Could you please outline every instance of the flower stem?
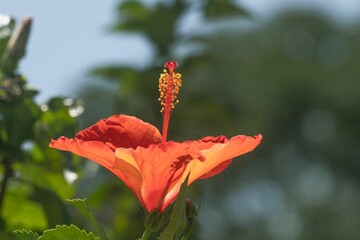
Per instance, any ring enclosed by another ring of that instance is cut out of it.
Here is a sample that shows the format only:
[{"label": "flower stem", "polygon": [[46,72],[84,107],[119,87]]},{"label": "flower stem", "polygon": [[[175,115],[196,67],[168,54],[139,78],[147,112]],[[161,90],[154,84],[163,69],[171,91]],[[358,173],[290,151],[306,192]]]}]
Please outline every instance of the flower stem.
[{"label": "flower stem", "polygon": [[150,236],[152,234],[152,230],[151,230],[148,228],[146,228],[141,238],[141,240],[147,240]]}]

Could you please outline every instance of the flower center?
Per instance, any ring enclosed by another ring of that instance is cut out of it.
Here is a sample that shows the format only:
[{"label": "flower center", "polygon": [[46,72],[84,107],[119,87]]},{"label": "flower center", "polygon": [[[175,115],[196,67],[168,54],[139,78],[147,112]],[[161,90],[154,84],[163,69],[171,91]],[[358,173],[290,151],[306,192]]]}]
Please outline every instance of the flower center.
[{"label": "flower center", "polygon": [[171,113],[174,106],[180,101],[176,98],[182,84],[181,74],[174,72],[174,68],[178,66],[176,62],[166,62],[165,68],[160,76],[159,81],[159,91],[160,95],[159,99],[158,99],[161,105],[161,112],[163,115],[163,125],[162,138],[162,142],[166,142],[167,136],[168,127]]}]

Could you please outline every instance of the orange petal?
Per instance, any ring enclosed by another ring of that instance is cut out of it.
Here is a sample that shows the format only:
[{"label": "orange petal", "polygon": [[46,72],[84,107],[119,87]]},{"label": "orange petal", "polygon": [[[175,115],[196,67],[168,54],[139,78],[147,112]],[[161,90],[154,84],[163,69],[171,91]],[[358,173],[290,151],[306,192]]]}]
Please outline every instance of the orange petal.
[{"label": "orange petal", "polygon": [[197,179],[210,177],[220,173],[231,163],[232,158],[236,157],[251,151],[261,142],[262,137],[263,136],[259,135],[252,137],[241,135],[239,135],[234,137],[229,140],[222,138],[217,138],[217,141],[214,137],[214,142],[209,141],[209,139],[205,139],[205,142],[197,141],[198,147],[202,149],[201,151],[204,157],[205,157],[205,161],[192,161],[189,166],[191,171],[189,181],[191,183]]},{"label": "orange petal", "polygon": [[[143,178],[138,168],[131,164],[134,163],[133,155],[130,154],[124,149],[119,148],[116,152],[116,156],[113,166],[111,167],[111,171],[119,177],[132,191],[138,199],[141,204],[141,205],[145,206],[145,204],[141,196],[141,187],[143,182]],[[116,157],[121,156],[121,158]]]},{"label": "orange petal", "polygon": [[[115,149],[120,147],[129,148],[135,148],[138,146],[142,146],[146,147],[153,143],[157,143],[161,141],[161,136],[157,128],[135,117],[124,115],[115,115],[106,119],[102,119],[90,127],[77,133],[75,138],[71,138],[61,137],[56,140],[51,140],[50,147],[71,152],[78,155],[92,160],[112,171],[115,158]],[[117,175],[122,178],[118,173]]]},{"label": "orange petal", "polygon": [[[129,149],[120,148],[116,150],[116,160],[113,168],[121,172],[125,175],[125,183],[132,189],[136,189],[135,191],[140,202],[142,202],[144,207],[150,212],[155,209],[162,211],[175,200],[181,184],[188,173],[187,167],[188,163],[199,158],[203,158],[201,152],[188,144],[172,142],[167,142],[163,143],[150,145],[148,148],[139,147],[135,149],[127,148]],[[141,175],[141,181],[138,181],[138,175],[135,180],[131,174],[126,174],[127,168],[122,170],[121,165],[125,163],[132,166],[132,171],[139,172]]]},{"label": "orange petal", "polygon": [[227,160],[221,163],[214,168],[203,175],[199,177],[199,179],[203,179],[212,177],[220,173],[226,169],[232,162],[232,159],[228,160]]},{"label": "orange petal", "polygon": [[84,141],[79,139],[73,138],[70,139],[65,137],[60,137],[59,139],[55,140],[52,139],[50,143],[50,147],[55,148],[61,150],[68,151],[80,156],[90,159],[100,164],[108,169],[111,169],[115,156],[113,150],[104,143],[99,141]]},{"label": "orange petal", "polygon": [[135,148],[139,146],[147,147],[149,145],[153,143],[157,143],[161,142],[161,135],[157,128],[152,125],[132,116],[122,115],[114,115],[106,119],[103,119],[98,122],[90,127],[76,134],[75,138],[80,139],[86,141],[98,141],[104,143],[112,149],[114,150],[119,147],[128,148],[130,147]]}]

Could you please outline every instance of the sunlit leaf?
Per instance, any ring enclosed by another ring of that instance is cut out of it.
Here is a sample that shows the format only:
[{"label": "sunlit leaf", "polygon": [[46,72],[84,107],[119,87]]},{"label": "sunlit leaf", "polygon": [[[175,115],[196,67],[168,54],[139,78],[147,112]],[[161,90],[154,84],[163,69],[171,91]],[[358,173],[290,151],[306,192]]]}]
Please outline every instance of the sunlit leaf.
[{"label": "sunlit leaf", "polygon": [[40,236],[36,233],[31,231],[25,230],[16,230],[15,232],[14,230],[14,235],[15,235],[17,240],[37,240],[39,237]]},{"label": "sunlit leaf", "polygon": [[102,240],[107,240],[109,239],[104,229],[100,223],[97,220],[93,214],[90,210],[90,208],[89,204],[86,199],[73,199],[71,200],[66,200],[70,203],[81,213],[87,218],[93,227],[95,232],[100,238]]},{"label": "sunlit leaf", "polygon": [[100,238],[95,236],[92,232],[88,233],[84,230],[80,230],[77,226],[73,225],[69,225],[71,226],[58,226],[54,229],[44,231],[43,235],[37,240],[70,240],[72,239],[75,240],[100,240]]},{"label": "sunlit leaf", "polygon": [[3,216],[6,221],[6,226],[7,230],[28,229],[39,230],[44,230],[47,226],[47,221],[45,212],[41,205],[30,199],[32,188],[28,186],[24,185],[19,185],[14,183],[9,186],[6,194],[4,203]]}]

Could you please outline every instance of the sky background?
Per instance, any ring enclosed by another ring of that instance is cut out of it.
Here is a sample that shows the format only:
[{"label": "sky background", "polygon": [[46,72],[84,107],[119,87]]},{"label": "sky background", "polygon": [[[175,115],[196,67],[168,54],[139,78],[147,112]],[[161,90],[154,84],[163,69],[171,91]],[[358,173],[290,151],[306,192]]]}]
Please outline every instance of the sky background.
[{"label": "sky background", "polygon": [[[152,52],[148,43],[137,35],[113,34],[109,33],[109,27],[115,18],[115,10],[118,0],[110,0],[96,1],[80,0],[72,1],[66,0],[60,1],[38,0],[0,0],[0,13],[9,14],[18,20],[27,16],[32,16],[34,21],[25,59],[21,63],[19,71],[27,76],[30,85],[42,91],[37,100],[41,102],[52,96],[60,95],[73,97],[74,89],[86,78],[86,74],[93,66],[109,63],[120,63],[133,64],[141,67],[145,65],[151,60]],[[252,13],[254,18],[261,21],[265,21],[277,12],[290,7],[300,7],[310,9],[316,9],[326,13],[341,24],[347,24],[360,19],[360,0],[304,0],[300,1],[292,0],[237,0],[240,4]],[[187,24],[198,26],[195,22],[188,21]]]}]

